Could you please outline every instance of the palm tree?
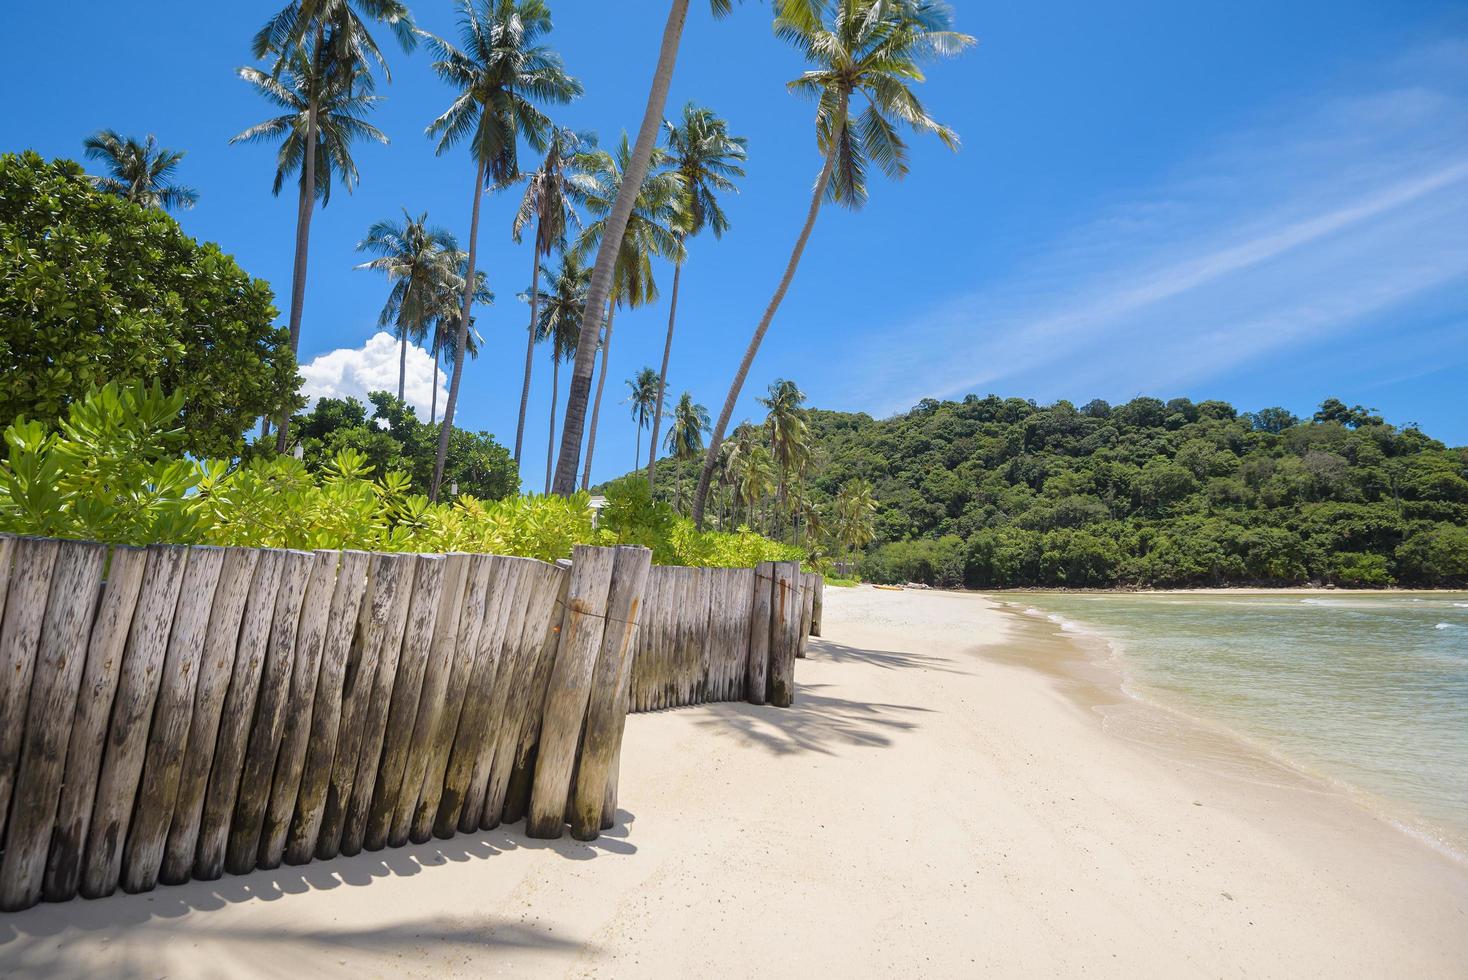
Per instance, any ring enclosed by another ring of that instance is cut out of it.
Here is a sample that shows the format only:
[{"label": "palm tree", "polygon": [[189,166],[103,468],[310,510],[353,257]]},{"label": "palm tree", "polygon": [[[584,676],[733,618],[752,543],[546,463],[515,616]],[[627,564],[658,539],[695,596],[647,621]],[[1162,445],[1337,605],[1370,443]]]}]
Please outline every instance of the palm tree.
[{"label": "palm tree", "polygon": [[[587,303],[593,314],[584,321],[575,361],[553,490],[564,497],[574,491],[590,393],[596,343],[601,331],[602,308],[613,295],[613,277],[626,227],[634,209],[635,199],[651,164],[654,148],[662,121],[690,0],[672,0],[644,113],[625,173],[627,177],[609,214],[606,232],[598,249]],[[731,10],[731,0],[708,0],[715,17],[725,16]]]},{"label": "palm tree", "polygon": [[875,533],[872,520],[877,508],[870,483],[859,478],[846,483],[838,494],[833,507],[832,532],[839,543],[849,551],[863,547],[874,539]]},{"label": "palm tree", "polygon": [[167,210],[175,208],[190,209],[197,203],[198,197],[196,190],[169,182],[185,153],[158,146],[154,135],[149,133],[142,144],[132,137],[123,138],[115,130],[103,129],[83,142],[86,157],[103,162],[109,172],[107,176],[98,176],[89,178],[99,190],[151,208]]},{"label": "palm tree", "polygon": [[[461,48],[431,34],[422,33],[435,55],[434,71],[458,92],[450,108],[428,126],[428,135],[437,137],[437,152],[442,155],[467,137],[475,163],[467,269],[460,331],[467,329],[477,257],[477,237],[482,193],[488,182],[501,188],[518,176],[518,143],[522,136],[537,153],[548,149],[553,126],[535,102],[566,103],[582,93],[582,85],[566,72],[559,55],[539,42],[553,27],[545,0],[459,0],[459,28]],[[462,356],[465,346],[460,337],[442,426],[429,498],[436,500],[442,477],[462,372]]]},{"label": "palm tree", "polygon": [[586,178],[575,169],[575,159],[594,144],[594,137],[556,126],[550,138],[548,150],[540,167],[526,178],[526,191],[512,225],[513,240],[519,244],[524,230],[534,221],[535,235],[532,251],[532,282],[529,293],[531,311],[527,334],[526,359],[514,453],[515,463],[520,462],[537,332],[537,310],[541,261],[558,248],[564,249],[570,227],[580,225],[575,205],[584,201]]},{"label": "palm tree", "polygon": [[[462,295],[467,269],[467,254],[456,250],[451,254],[448,274],[439,279],[433,292],[432,329],[432,353],[434,364],[430,413],[430,425],[436,421],[439,368],[442,361],[453,364],[458,357],[457,346],[460,340],[459,322],[463,312],[458,299]],[[492,306],[495,294],[488,288],[486,273],[476,270],[475,279],[474,303]],[[484,337],[474,328],[472,316],[469,328],[462,333],[466,356],[476,360]]]},{"label": "palm tree", "polygon": [[648,421],[658,397],[659,375],[650,367],[644,367],[638,374],[626,381],[629,391],[628,401],[631,407],[631,413],[636,425],[637,440],[634,459],[634,471],[640,463],[640,440],[643,429],[647,427]]},{"label": "palm tree", "polygon": [[[728,135],[726,122],[707,109],[690,102],[684,107],[682,123],[665,122],[667,143],[673,171],[679,182],[679,220],[676,230],[681,240],[697,235],[707,226],[718,239],[730,225],[718,201],[717,192],[738,192],[733,179],[745,176],[741,164],[746,156],[746,140]],[[648,468],[649,487],[654,489],[656,452],[677,310],[682,262],[675,262],[668,323],[653,419]]]},{"label": "palm tree", "polygon": [[757,399],[767,410],[765,428],[770,440],[770,447],[777,469],[777,512],[785,512],[787,501],[787,491],[792,475],[799,476],[804,473],[810,458],[809,431],[801,410],[806,397],[794,382],[784,379],[778,379],[768,386],[768,397]]},{"label": "palm tree", "polygon": [[682,495],[682,469],[685,462],[696,457],[704,448],[704,435],[709,429],[710,417],[706,407],[693,401],[691,393],[684,391],[675,406],[665,448],[675,457],[678,472],[676,498],[681,501]]},{"label": "palm tree", "polygon": [[[671,171],[647,175],[625,227],[614,270],[613,288],[601,339],[601,374],[593,407],[582,480],[582,490],[589,487],[601,401],[607,374],[614,311],[619,305],[634,308],[654,301],[659,295],[652,271],[652,258],[659,255],[680,262],[685,251],[674,227],[678,217],[677,178]],[[616,154],[598,149],[582,154],[576,163],[589,179],[585,203],[590,214],[602,216],[584,229],[574,248],[583,258],[605,238],[610,216],[630,162],[631,151],[625,132]],[[653,164],[661,164],[666,158],[659,150],[653,157]]]},{"label": "palm tree", "polygon": [[[385,59],[368,29],[369,22],[387,23],[405,52],[417,44],[411,14],[400,0],[291,0],[257,32],[252,42],[252,56],[260,60],[272,55],[275,61],[269,78],[278,82],[283,74],[295,75],[296,114],[299,118],[298,161],[303,174],[298,205],[289,325],[292,354],[298,354],[305,291],[310,227],[316,196],[321,195],[324,207],[328,199],[321,188],[330,186],[329,174],[324,180],[318,172],[333,163],[356,178],[355,166],[317,147],[324,135],[328,144],[332,139],[323,120],[333,99],[349,98],[371,88],[371,63],[375,63],[390,82],[390,73]],[[276,451],[283,452],[286,448],[288,416],[281,415]],[[279,194],[281,173],[278,166],[275,194]],[[294,134],[295,124],[286,128]]]},{"label": "palm tree", "polygon": [[584,316],[585,299],[592,271],[581,265],[574,254],[563,252],[559,271],[542,270],[548,281],[552,283],[552,292],[539,295],[539,315],[535,342],[550,341],[553,377],[546,465],[545,492],[550,494],[555,443],[555,426],[559,385],[559,364],[574,356]]},{"label": "palm tree", "polygon": [[[951,12],[946,4],[930,0],[844,0],[838,4],[816,0],[776,0],[776,34],[794,44],[814,67],[788,85],[790,90],[817,99],[816,137],[825,159],[803,225],[781,279],[753,335],[734,378],[713,433],[694,503],[694,520],[699,525],[718,449],[759,346],[793,279],[824,199],[855,210],[866,200],[866,172],[873,163],[891,178],[900,178],[908,172],[907,149],[897,127],[900,122],[918,132],[931,132],[953,150],[958,146],[957,134],[929,117],[909,84],[924,79],[919,63],[924,57],[956,55],[975,41],[972,37],[950,30]],[[862,96],[868,104],[854,120],[850,112],[852,96]]]},{"label": "palm tree", "polygon": [[356,251],[374,253],[378,256],[355,267],[379,271],[386,275],[393,286],[377,322],[382,326],[394,325],[400,342],[399,401],[404,399],[408,343],[421,343],[428,333],[430,321],[441,314],[440,303],[443,282],[454,277],[458,244],[452,234],[442,228],[428,226],[426,211],[413,219],[404,207],[402,221],[384,220],[372,225],[365,238],[356,245]]}]

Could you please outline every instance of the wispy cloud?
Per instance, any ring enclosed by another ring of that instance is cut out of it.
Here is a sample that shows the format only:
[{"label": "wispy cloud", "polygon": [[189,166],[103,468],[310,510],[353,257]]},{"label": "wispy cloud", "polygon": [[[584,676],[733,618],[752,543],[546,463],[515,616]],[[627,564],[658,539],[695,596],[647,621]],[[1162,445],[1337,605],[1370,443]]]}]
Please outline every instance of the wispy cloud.
[{"label": "wispy cloud", "polygon": [[1250,368],[1289,349],[1303,353],[1352,333],[1369,350],[1373,325],[1388,314],[1443,299],[1460,302],[1468,276],[1468,44],[1455,40],[1421,48],[1375,72],[1375,82],[1277,109],[1255,126],[1225,138],[1163,184],[1093,216],[1065,240],[1052,243],[1028,267],[1001,283],[951,297],[907,322],[873,333],[857,363],[854,395],[880,412],[904,409],[922,397],[999,389],[1047,398],[1167,392]]},{"label": "wispy cloud", "polygon": [[[335,398],[353,397],[367,405],[367,395],[374,390],[396,393],[398,387],[400,348],[397,340],[386,332],[377,332],[360,348],[342,348],[320,355],[299,369],[304,381],[301,394],[313,403],[322,397]],[[424,422],[429,417],[433,392],[433,361],[426,349],[410,344],[407,352],[404,397]],[[444,374],[440,371],[437,404],[442,411],[447,397]]]}]

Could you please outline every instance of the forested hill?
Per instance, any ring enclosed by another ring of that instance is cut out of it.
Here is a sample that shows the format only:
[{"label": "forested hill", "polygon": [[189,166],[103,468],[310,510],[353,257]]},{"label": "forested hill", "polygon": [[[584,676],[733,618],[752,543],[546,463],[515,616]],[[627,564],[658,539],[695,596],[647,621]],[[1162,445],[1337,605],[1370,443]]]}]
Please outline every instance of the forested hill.
[{"label": "forested hill", "polygon": [[1468,583],[1468,448],[1449,448],[1415,428],[1395,428],[1368,410],[1328,400],[1311,420],[1298,420],[1280,408],[1242,414],[1224,402],[1140,398],[1115,407],[1096,400],[1078,409],[1066,401],[1042,407],[1025,400],[970,396],[961,402],[925,400],[908,413],[879,421],[863,414],[807,410],[813,453],[808,479],[816,501],[828,499],[855,478],[870,481],[879,506],[861,570],[870,579],[978,587],[1013,586],[1199,585],[1324,582],[1346,585],[1444,585]]}]

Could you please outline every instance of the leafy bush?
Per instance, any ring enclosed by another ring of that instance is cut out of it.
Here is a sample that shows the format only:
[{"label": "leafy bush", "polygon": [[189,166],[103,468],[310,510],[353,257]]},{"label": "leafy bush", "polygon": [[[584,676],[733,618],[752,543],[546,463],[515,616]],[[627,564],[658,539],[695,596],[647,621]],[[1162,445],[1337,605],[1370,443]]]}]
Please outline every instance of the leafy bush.
[{"label": "leafy bush", "polygon": [[181,448],[196,455],[234,455],[252,421],[289,403],[297,380],[287,332],[272,325],[276,313],[269,284],[249,276],[214,243],[201,244],[184,234],[171,216],[95,190],[76,163],[60,160],[49,163],[33,152],[0,155],[0,362],[7,383],[0,390],[0,421],[25,416],[51,424],[65,417],[68,405],[97,385],[114,378],[152,378],[183,396]]},{"label": "leafy bush", "polygon": [[801,560],[804,556],[802,548],[773,541],[746,529],[733,532],[698,532],[691,520],[678,515],[668,503],[654,500],[644,477],[633,473],[606,486],[607,503],[600,515],[600,526],[607,543],[639,544],[652,549],[655,563],[707,567],[751,567],[765,561]]}]

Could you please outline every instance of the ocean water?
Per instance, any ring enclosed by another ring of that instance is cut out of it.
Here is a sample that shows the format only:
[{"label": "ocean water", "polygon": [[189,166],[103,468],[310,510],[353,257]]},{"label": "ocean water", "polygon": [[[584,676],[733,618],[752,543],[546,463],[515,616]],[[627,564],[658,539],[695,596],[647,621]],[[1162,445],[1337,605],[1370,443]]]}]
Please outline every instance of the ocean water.
[{"label": "ocean water", "polygon": [[1128,692],[1223,726],[1302,772],[1341,785],[1400,825],[1461,858],[1468,857],[1468,593],[1272,595],[1222,594],[1037,594],[1004,597],[1017,609],[1046,616],[1067,631],[1105,638]]}]

